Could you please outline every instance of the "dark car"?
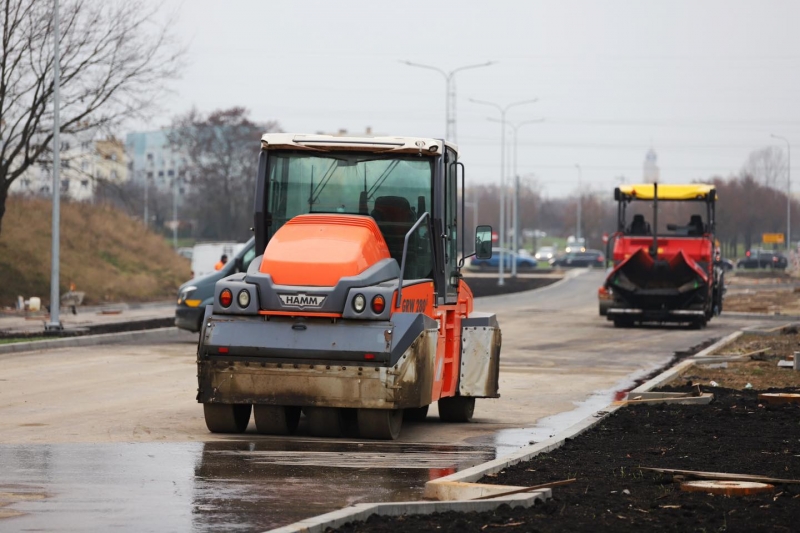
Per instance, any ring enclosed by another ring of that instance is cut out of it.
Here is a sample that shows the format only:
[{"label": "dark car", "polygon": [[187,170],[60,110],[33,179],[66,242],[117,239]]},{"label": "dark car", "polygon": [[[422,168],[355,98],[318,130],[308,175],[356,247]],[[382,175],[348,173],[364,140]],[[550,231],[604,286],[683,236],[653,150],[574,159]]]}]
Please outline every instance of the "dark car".
[{"label": "dark car", "polygon": [[194,332],[199,332],[201,328],[206,305],[213,303],[215,285],[218,280],[238,272],[246,272],[250,264],[255,257],[255,241],[252,237],[233,259],[226,264],[222,269],[202,277],[193,279],[180,286],[178,293],[178,301],[175,312],[175,323],[176,327]]},{"label": "dark car", "polygon": [[778,252],[765,250],[750,250],[746,252],[746,257],[737,261],[737,268],[753,269],[758,268],[763,268],[786,269],[788,265],[788,259]]},{"label": "dark car", "polygon": [[[512,256],[516,259],[517,270],[530,270],[537,268],[537,260],[533,257],[519,254],[515,254],[509,250],[504,250],[504,269],[510,269]],[[470,263],[471,268],[478,269],[495,270],[499,269],[500,254],[501,248],[492,247],[492,257],[489,259],[480,259],[473,257]]]},{"label": "dark car", "polygon": [[582,252],[570,252],[556,258],[550,260],[550,265],[555,268],[584,267],[599,267],[601,268],[605,266],[605,256],[600,250],[589,250]]}]

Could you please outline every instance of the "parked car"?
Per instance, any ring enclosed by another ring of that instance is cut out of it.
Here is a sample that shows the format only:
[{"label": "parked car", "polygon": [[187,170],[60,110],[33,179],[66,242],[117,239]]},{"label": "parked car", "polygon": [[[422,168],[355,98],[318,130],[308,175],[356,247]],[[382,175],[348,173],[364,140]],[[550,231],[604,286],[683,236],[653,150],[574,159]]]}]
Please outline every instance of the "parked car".
[{"label": "parked car", "polygon": [[557,251],[555,247],[547,246],[543,246],[545,247],[541,247],[536,251],[534,256],[537,261],[548,261],[554,257],[555,257]]},{"label": "parked car", "polygon": [[550,265],[555,268],[582,267],[605,267],[605,256],[600,250],[590,250],[582,252],[570,252],[556,258],[550,260]]},{"label": "parked car", "polygon": [[753,269],[758,268],[765,268],[786,269],[788,265],[788,259],[778,252],[774,251],[756,249],[754,250],[748,250],[745,257],[737,262],[737,268]]},{"label": "parked car", "polygon": [[175,326],[179,328],[194,332],[199,332],[201,328],[206,305],[213,303],[215,286],[217,281],[232,274],[239,272],[246,272],[250,264],[255,257],[255,239],[251,238],[241,249],[222,269],[200,277],[195,278],[181,285],[178,291],[178,300],[175,312]]},{"label": "parked car", "polygon": [[[519,253],[514,253],[510,250],[504,249],[504,269],[510,269],[512,258],[516,260],[517,270],[531,270],[537,268],[537,262],[535,258],[528,255],[523,255]],[[497,247],[492,247],[492,257],[489,259],[478,259],[475,257],[471,258],[470,267],[474,269],[494,270],[499,269],[499,265],[501,248]]]}]

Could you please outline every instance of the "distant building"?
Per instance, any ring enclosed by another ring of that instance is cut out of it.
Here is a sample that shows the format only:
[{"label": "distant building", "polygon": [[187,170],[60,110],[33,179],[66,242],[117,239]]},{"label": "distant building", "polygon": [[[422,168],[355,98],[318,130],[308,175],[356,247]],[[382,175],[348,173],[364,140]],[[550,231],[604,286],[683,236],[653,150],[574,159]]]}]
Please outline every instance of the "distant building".
[{"label": "distant building", "polygon": [[[99,182],[122,183],[127,177],[127,161],[123,143],[114,136],[97,139],[97,130],[61,135],[60,166],[61,195],[79,201],[92,201]],[[51,162],[41,162],[31,166],[11,186],[11,193],[50,196],[53,176]]]},{"label": "distant building", "polygon": [[659,181],[660,175],[660,171],[657,162],[657,155],[653,148],[650,148],[646,154],[643,169],[643,178],[645,183],[654,183]]},{"label": "distant building", "polygon": [[130,180],[143,186],[147,179],[147,185],[163,192],[172,192],[175,186],[180,198],[186,193],[188,178],[186,174],[188,163],[186,155],[172,149],[168,139],[169,130],[163,129],[154,131],[129,133],[126,138],[126,148],[128,159],[128,173]]}]

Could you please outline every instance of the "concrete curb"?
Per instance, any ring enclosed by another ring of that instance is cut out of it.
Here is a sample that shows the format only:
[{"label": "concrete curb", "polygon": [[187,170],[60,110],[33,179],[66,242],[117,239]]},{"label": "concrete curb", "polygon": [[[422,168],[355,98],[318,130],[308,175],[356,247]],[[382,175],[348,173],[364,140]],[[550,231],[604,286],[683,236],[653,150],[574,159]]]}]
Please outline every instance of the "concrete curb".
[{"label": "concrete curb", "polygon": [[503,504],[507,504],[513,507],[531,507],[538,501],[544,501],[551,498],[551,489],[543,489],[529,493],[512,495],[489,500],[467,501],[407,502],[367,504],[358,504],[342,509],[307,519],[269,531],[269,533],[323,533],[328,528],[335,528],[350,522],[365,520],[374,514],[382,516],[395,516],[415,514],[429,514],[449,511],[466,512],[483,512],[493,510]]},{"label": "concrete curb", "polygon": [[94,335],[90,335],[25,342],[0,345],[0,355],[53,349],[69,347],[90,346],[119,343],[131,341],[161,341],[176,338],[183,334],[181,330],[175,327]]},{"label": "concrete curb", "polygon": [[695,357],[705,357],[717,350],[735,341],[738,337],[742,335],[742,330],[732,333],[676,365],[668,369],[646,382],[632,390],[631,393],[637,393],[646,392],[664,385],[675,379],[679,375],[687,368],[697,363]]},{"label": "concrete curb", "polygon": [[782,320],[786,321],[797,320],[800,316],[800,315],[796,315],[772,313],[737,312],[723,311],[721,317],[729,317],[735,319],[762,320]]},{"label": "concrete curb", "polygon": [[541,287],[525,291],[516,292],[478,297],[475,298],[475,302],[485,303],[491,303],[493,298],[500,299],[517,298],[517,297],[529,295],[535,293],[539,293],[553,289],[565,283],[582,275],[589,273],[592,270],[588,268],[581,268],[567,271],[563,277],[555,282]]}]

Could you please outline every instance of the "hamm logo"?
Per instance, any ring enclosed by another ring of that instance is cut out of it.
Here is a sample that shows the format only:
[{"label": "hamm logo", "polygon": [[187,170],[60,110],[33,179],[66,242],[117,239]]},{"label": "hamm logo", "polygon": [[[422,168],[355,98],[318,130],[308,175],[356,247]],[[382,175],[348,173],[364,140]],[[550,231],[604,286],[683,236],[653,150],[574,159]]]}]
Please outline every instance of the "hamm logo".
[{"label": "hamm logo", "polygon": [[323,303],[326,297],[322,296],[307,295],[302,293],[300,294],[279,294],[280,298],[284,306],[307,307],[320,307]]}]

